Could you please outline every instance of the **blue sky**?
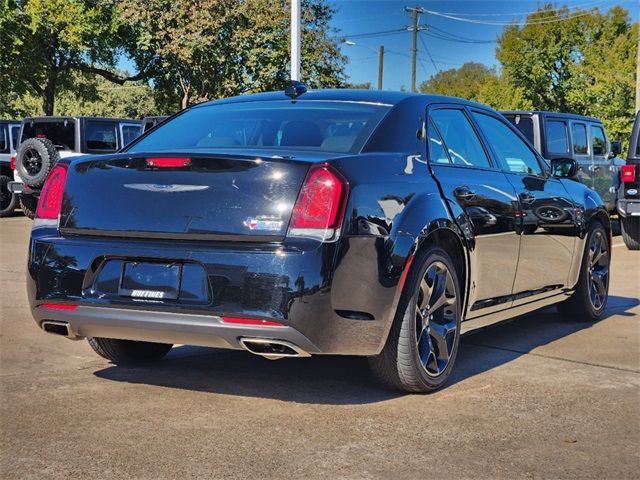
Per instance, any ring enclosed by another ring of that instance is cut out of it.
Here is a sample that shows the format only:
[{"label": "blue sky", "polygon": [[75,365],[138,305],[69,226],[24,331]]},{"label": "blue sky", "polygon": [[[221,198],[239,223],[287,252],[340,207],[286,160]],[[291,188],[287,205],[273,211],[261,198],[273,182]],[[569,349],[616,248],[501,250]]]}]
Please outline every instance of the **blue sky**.
[{"label": "blue sky", "polygon": [[[420,27],[427,27],[427,31],[420,34],[418,45],[417,85],[438,71],[457,67],[466,62],[474,61],[489,65],[496,65],[495,55],[496,39],[505,27],[499,24],[525,20],[522,13],[533,11],[544,2],[524,0],[482,1],[478,0],[468,1],[387,1],[333,0],[334,4],[338,10],[333,23],[347,39],[352,38],[356,45],[343,44],[342,52],[350,58],[346,71],[350,81],[356,83],[371,82],[374,87],[377,83],[377,48],[383,44],[386,52],[384,67],[384,89],[398,90],[401,86],[410,87],[411,77],[411,31],[358,39],[357,34],[362,34],[400,29],[411,24],[411,15],[403,10],[405,6],[417,6],[436,12],[467,19],[462,21],[428,13],[420,15]],[[556,6],[567,5],[571,8],[588,8],[597,7],[604,11],[615,5],[623,5],[637,22],[640,8],[637,0],[566,0],[561,2],[551,2]],[[442,36],[454,36],[491,43],[462,43],[443,39]],[[425,51],[423,39],[429,51]]]}]

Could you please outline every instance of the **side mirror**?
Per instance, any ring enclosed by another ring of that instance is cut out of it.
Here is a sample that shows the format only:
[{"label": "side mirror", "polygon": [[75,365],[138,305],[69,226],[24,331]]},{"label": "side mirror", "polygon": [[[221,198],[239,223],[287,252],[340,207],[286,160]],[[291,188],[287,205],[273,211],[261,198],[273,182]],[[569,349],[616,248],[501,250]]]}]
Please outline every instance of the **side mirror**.
[{"label": "side mirror", "polygon": [[612,158],[616,156],[621,154],[622,149],[621,148],[621,141],[612,141],[611,144],[610,158]]},{"label": "side mirror", "polygon": [[578,169],[578,163],[574,159],[568,158],[556,158],[551,160],[551,175],[555,177],[562,178],[573,178],[577,175]]}]

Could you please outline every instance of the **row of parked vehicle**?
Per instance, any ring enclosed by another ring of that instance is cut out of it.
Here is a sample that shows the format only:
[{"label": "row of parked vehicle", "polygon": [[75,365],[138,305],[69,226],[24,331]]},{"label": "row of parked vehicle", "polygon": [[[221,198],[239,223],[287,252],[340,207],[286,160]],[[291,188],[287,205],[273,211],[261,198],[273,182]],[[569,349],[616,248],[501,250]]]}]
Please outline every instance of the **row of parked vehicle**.
[{"label": "row of parked vehicle", "polygon": [[20,121],[0,120],[0,217],[11,216],[19,204],[27,217],[34,218],[40,190],[53,166],[61,159],[86,154],[104,154],[113,153],[123,148],[133,140],[167,118],[166,116],[152,116],[139,120],[93,117],[48,116],[44,117],[29,117]]},{"label": "row of parked vehicle", "polygon": [[[86,154],[103,154],[114,153],[168,117],[154,116],[138,120],[89,117],[27,117],[22,121],[0,121],[0,217],[11,215],[19,203],[25,215],[33,219],[41,187],[57,159]],[[624,241],[629,249],[640,250],[640,140],[640,122],[636,118],[626,162],[617,156],[621,153],[620,141],[610,141],[601,121],[597,118],[564,113],[536,111],[506,111],[502,114],[523,134],[548,161],[558,158],[574,158],[579,166],[576,178],[597,192],[603,200],[609,212],[619,216]]]}]

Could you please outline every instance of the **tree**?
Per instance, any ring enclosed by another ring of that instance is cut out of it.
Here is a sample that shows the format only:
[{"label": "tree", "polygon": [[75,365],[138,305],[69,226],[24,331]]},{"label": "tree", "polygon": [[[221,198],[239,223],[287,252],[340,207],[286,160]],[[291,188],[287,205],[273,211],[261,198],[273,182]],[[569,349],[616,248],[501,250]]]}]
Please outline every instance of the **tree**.
[{"label": "tree", "polygon": [[[178,104],[183,108],[194,102],[246,93],[284,88],[289,75],[289,21],[288,2],[281,0],[123,0],[120,4],[121,17],[137,35],[136,48],[130,53],[139,68],[145,68],[154,85],[160,104]],[[340,85],[344,79],[343,71],[345,59],[341,54],[329,23],[335,11],[322,0],[305,0],[303,4],[302,73],[305,83],[312,87],[328,87]]]},{"label": "tree", "polygon": [[113,0],[3,0],[3,6],[0,16],[0,36],[4,50],[7,44],[9,53],[3,53],[1,59],[2,74],[0,78],[4,81],[5,76],[11,77],[10,90],[15,96],[31,92],[41,98],[43,111],[48,115],[54,114],[55,96],[58,88],[73,89],[76,77],[73,73],[81,72],[99,75],[112,82],[121,84],[128,80],[139,79],[141,75],[125,78],[113,72],[120,51],[131,37],[129,28],[120,24]]},{"label": "tree", "polygon": [[490,78],[495,79],[497,75],[495,68],[491,68],[479,63],[473,62],[463,64],[460,68],[453,68],[439,72],[421,84],[419,88],[420,92],[451,96],[474,100],[478,100],[479,94],[482,87]]},{"label": "tree", "polygon": [[371,90],[372,86],[371,82],[357,83],[346,82],[343,86],[344,88],[353,89],[358,89]]},{"label": "tree", "polygon": [[566,7],[558,10],[547,4],[537,12],[527,17],[526,24],[509,26],[499,38],[496,56],[502,65],[502,75],[514,88],[518,89],[532,108],[592,115],[603,119],[612,138],[628,138],[634,111],[635,62],[637,49],[638,25],[631,22],[627,11],[620,7],[614,7],[604,14],[597,9],[589,11],[579,10],[569,11]]}]

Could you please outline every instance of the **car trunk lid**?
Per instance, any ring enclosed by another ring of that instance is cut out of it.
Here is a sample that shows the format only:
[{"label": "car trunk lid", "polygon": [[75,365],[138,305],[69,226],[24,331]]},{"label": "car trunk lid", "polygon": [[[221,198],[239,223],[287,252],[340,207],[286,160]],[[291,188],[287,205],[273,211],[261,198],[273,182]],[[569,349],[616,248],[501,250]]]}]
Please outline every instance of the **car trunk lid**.
[{"label": "car trunk lid", "polygon": [[235,154],[179,154],[124,155],[96,158],[73,162],[69,168],[60,222],[62,233],[108,236],[175,239],[277,241],[284,238],[293,207],[309,166],[308,162]]}]

